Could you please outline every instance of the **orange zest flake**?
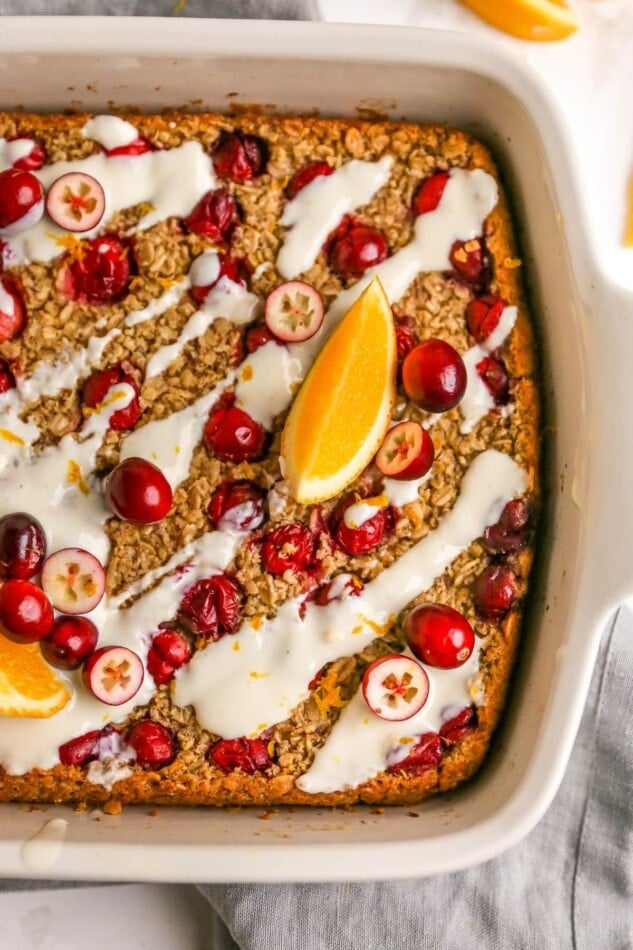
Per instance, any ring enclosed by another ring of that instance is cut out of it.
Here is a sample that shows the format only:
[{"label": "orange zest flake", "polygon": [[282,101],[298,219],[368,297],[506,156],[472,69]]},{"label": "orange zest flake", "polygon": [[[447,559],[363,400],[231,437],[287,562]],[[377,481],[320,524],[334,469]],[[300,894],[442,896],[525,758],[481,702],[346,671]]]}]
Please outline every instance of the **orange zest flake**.
[{"label": "orange zest flake", "polygon": [[124,390],[115,390],[108,398],[93,407],[84,407],[84,411],[86,415],[98,414],[103,410],[125,396],[126,394]]},{"label": "orange zest flake", "polygon": [[351,631],[353,635],[361,633],[368,627],[375,632],[376,636],[384,636],[391,628],[395,619],[391,614],[384,624],[380,624],[361,614],[358,616],[362,623],[355,626]]},{"label": "orange zest flake", "polygon": [[258,738],[264,730],[268,728],[268,723],[260,723],[252,733],[248,734],[247,738],[251,739]]},{"label": "orange zest flake", "polygon": [[237,653],[240,649],[240,645],[239,641],[235,641],[232,646],[232,650]]},{"label": "orange zest flake", "polygon": [[249,674],[251,678],[258,679],[262,679],[267,677],[271,674],[268,672],[249,671],[251,672]]},{"label": "orange zest flake", "polygon": [[82,493],[82,494],[87,495],[89,494],[89,487],[85,479],[78,463],[74,460],[70,459],[67,466],[67,474],[66,479],[69,484],[76,484]]},{"label": "orange zest flake", "polygon": [[242,381],[245,382],[249,381],[253,378],[254,372],[252,365],[247,364],[241,372],[240,376]]},{"label": "orange zest flake", "polygon": [[7,442],[21,446],[24,446],[25,444],[24,440],[9,430],[0,427],[0,437],[7,441]]},{"label": "orange zest flake", "polygon": [[275,752],[275,744],[273,740],[270,740],[267,746],[267,749],[268,753],[271,758],[274,756]]},{"label": "orange zest flake", "polygon": [[248,622],[252,629],[257,630],[262,626],[263,622],[263,618],[259,616],[249,618]]},{"label": "orange zest flake", "polygon": [[330,708],[342,708],[347,705],[347,701],[340,696],[340,685],[337,684],[337,673],[335,668],[331,667],[326,674],[322,677],[313,693],[313,697],[319,712],[323,716]]},{"label": "orange zest flake", "polygon": [[522,262],[520,258],[514,258],[506,257],[503,262],[503,266],[508,269],[514,269],[518,268],[522,266]]},{"label": "orange zest flake", "polygon": [[76,261],[81,262],[84,258],[88,243],[71,234],[65,235],[56,235],[52,233],[47,233],[47,237],[54,241],[57,245],[65,249],[71,261]]}]

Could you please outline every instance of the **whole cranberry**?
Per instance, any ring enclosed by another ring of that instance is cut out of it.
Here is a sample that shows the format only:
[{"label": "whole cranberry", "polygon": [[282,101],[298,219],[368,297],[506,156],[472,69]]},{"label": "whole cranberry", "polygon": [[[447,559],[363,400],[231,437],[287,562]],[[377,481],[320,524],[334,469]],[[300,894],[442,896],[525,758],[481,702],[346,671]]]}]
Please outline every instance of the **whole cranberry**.
[{"label": "whole cranberry", "polygon": [[474,605],[480,615],[491,621],[498,621],[506,615],[515,601],[518,591],[518,580],[516,575],[508,566],[495,564],[486,568],[476,580],[473,591]]},{"label": "whole cranberry", "polygon": [[161,685],[171,681],[176,670],[188,662],[192,655],[192,648],[187,638],[180,632],[173,629],[167,628],[154,635],[148,654],[147,663],[147,668],[157,684]]},{"label": "whole cranberry", "polygon": [[218,574],[211,577],[202,579],[193,584],[185,593],[181,602],[178,615],[179,622],[187,629],[194,633],[216,641],[226,634],[232,634],[237,628],[241,618],[242,592],[236,581],[223,574]]},{"label": "whole cranberry", "polygon": [[46,541],[42,526],[36,518],[24,512],[17,512],[5,515],[0,520],[0,578],[14,578],[27,580],[37,574],[46,556]]},{"label": "whole cranberry", "polygon": [[449,173],[445,171],[434,174],[426,179],[421,183],[414,196],[412,206],[413,215],[417,217],[422,214],[435,210],[438,206],[449,178]]},{"label": "whole cranberry", "polygon": [[249,274],[247,265],[243,258],[233,257],[227,254],[221,253],[217,255],[219,264],[219,268],[216,276],[212,283],[206,284],[193,284],[191,288],[191,294],[198,303],[203,304],[211,289],[219,282],[221,278],[225,277],[229,280],[242,286],[246,286]]},{"label": "whole cranberry", "polygon": [[457,277],[473,288],[478,290],[485,284],[487,276],[487,266],[483,238],[475,238],[467,241],[456,241],[453,245],[449,254],[449,259]]},{"label": "whole cranberry", "polygon": [[6,276],[0,282],[0,294],[3,300],[0,310],[0,343],[11,340],[18,336],[24,328],[26,322],[25,309],[17,285]]},{"label": "whole cranberry", "polygon": [[43,187],[38,178],[30,172],[13,167],[0,172],[0,229],[9,235],[25,229],[35,223],[37,219],[31,221],[30,211],[33,215],[40,207],[39,218],[43,212]]},{"label": "whole cranberry", "polygon": [[40,641],[46,637],[52,628],[54,617],[53,609],[49,600],[41,589],[27,580],[9,579],[0,588],[0,623],[5,634],[11,639],[23,644]]},{"label": "whole cranberry", "polygon": [[363,522],[359,527],[355,528],[347,525],[344,518],[346,510],[358,502],[358,497],[352,494],[342,499],[335,508],[330,518],[330,529],[333,538],[340,548],[348,554],[355,555],[367,553],[375,549],[382,543],[391,527],[393,519],[393,513],[391,508],[378,508],[375,515]]},{"label": "whole cranberry", "polygon": [[444,756],[444,748],[441,737],[436,733],[431,732],[423,734],[411,748],[407,757],[403,760],[392,765],[387,769],[391,773],[405,773],[409,776],[418,776],[440,764]]},{"label": "whole cranberry", "polygon": [[212,150],[211,154],[215,171],[221,177],[227,177],[237,183],[243,183],[251,180],[264,172],[268,156],[268,147],[264,140],[257,136],[235,132],[222,134]]},{"label": "whole cranberry", "polygon": [[208,449],[217,457],[226,461],[238,462],[254,459],[261,455],[265,444],[265,430],[243,410],[235,405],[221,407],[211,412],[204,430],[204,441]]},{"label": "whole cranberry", "polygon": [[105,500],[111,511],[121,519],[136,524],[148,524],[160,521],[168,514],[172,507],[173,495],[170,484],[157,466],[142,458],[131,457],[120,463],[108,476],[105,487]]},{"label": "whole cranberry", "polygon": [[217,488],[213,494],[209,503],[208,512],[213,527],[220,530],[226,530],[236,532],[249,532],[260,526],[264,517],[264,508],[263,491],[247,479],[224,483]]},{"label": "whole cranberry", "polygon": [[121,364],[116,364],[101,371],[94,373],[86,382],[83,392],[83,404],[89,408],[95,408],[103,402],[110,388],[123,383],[131,386],[136,394],[127,406],[114,412],[110,418],[109,425],[112,430],[119,431],[129,429],[133,427],[142,415],[138,397],[139,393],[139,388],[134,377],[124,370]]},{"label": "whole cranberry", "polygon": [[248,774],[266,769],[273,763],[268,748],[268,743],[259,738],[250,739],[242,738],[227,740],[221,739],[212,744],[209,749],[208,756],[210,764],[217,766],[226,773],[239,769]]},{"label": "whole cranberry", "polygon": [[9,365],[6,360],[0,358],[0,394],[4,393],[15,387],[16,384],[14,375]]},{"label": "whole cranberry", "polygon": [[508,403],[510,396],[510,380],[506,368],[502,362],[490,356],[485,356],[476,366],[477,372],[489,391],[496,405],[504,405]]},{"label": "whole cranberry", "polygon": [[[44,147],[40,144],[28,138],[32,145],[29,153],[13,162],[13,168],[19,169],[23,171],[33,171],[39,169],[44,163],[46,159],[46,152]],[[15,135],[8,138],[7,141],[18,141],[27,139],[26,136]]]},{"label": "whole cranberry", "polygon": [[407,396],[424,410],[435,413],[447,411],[457,405],[463,397],[467,382],[467,375],[464,363],[458,352],[449,344],[441,339],[431,338],[415,346],[405,357],[402,367],[402,381]]},{"label": "whole cranberry", "polygon": [[446,605],[433,603],[418,606],[411,610],[405,621],[405,631],[409,647],[416,657],[430,666],[449,669],[461,666],[472,654],[475,644],[475,637],[472,628],[464,616],[456,610]]},{"label": "whole cranberry", "polygon": [[288,195],[292,199],[304,188],[318,177],[329,176],[334,172],[334,168],[326,162],[312,162],[299,169],[292,178],[288,187]]},{"label": "whole cranberry", "polygon": [[81,303],[96,304],[109,303],[118,299],[125,293],[130,275],[130,267],[128,250],[117,237],[110,235],[103,235],[88,241],[82,255],[71,262],[62,274],[60,288],[72,299]]},{"label": "whole cranberry", "polygon": [[279,345],[284,344],[271,332],[266,324],[262,323],[255,326],[249,329],[246,335],[245,343],[246,349],[249,354],[255,352],[256,350],[270,342],[274,342]]},{"label": "whole cranberry", "polygon": [[274,575],[281,575],[287,571],[301,572],[310,566],[314,558],[316,538],[305,524],[297,522],[292,524],[283,524],[270,531],[263,540],[261,550],[262,563],[267,572]]},{"label": "whole cranberry", "polygon": [[226,189],[220,188],[206,193],[195,206],[185,220],[185,226],[189,232],[201,235],[214,242],[228,241],[233,230],[240,220],[236,202]]},{"label": "whole cranberry", "polygon": [[470,332],[478,343],[482,343],[495,331],[505,307],[505,302],[498,296],[491,293],[475,298],[468,303],[466,310],[466,321]]},{"label": "whole cranberry", "polygon": [[74,738],[59,746],[58,753],[61,764],[69,766],[80,766],[97,757],[99,741],[101,734],[100,730],[94,730],[75,738]]},{"label": "whole cranberry", "polygon": [[41,650],[45,660],[53,666],[61,669],[72,670],[78,669],[92,652],[96,649],[99,635],[97,628],[88,618],[81,616],[65,616],[61,615],[56,618],[49,633],[41,643]]},{"label": "whole cranberry", "polygon": [[526,501],[520,498],[512,500],[506,504],[497,523],[485,529],[484,534],[484,541],[487,549],[493,553],[515,553],[521,550],[527,545],[529,535],[530,510]]},{"label": "whole cranberry", "polygon": [[360,277],[367,269],[381,263],[388,255],[388,246],[384,235],[378,229],[359,223],[350,223],[348,227],[331,242],[329,250],[329,262],[331,267],[345,279]]},{"label": "whole cranberry", "polygon": [[476,711],[473,707],[469,706],[443,724],[440,729],[440,736],[449,744],[453,744],[459,741],[467,734],[475,730],[478,724],[478,719]]},{"label": "whole cranberry", "polygon": [[150,769],[157,769],[163,767],[173,760],[176,751],[174,737],[171,731],[164,726],[148,718],[134,723],[127,736],[127,742],[136,752],[138,764]]}]

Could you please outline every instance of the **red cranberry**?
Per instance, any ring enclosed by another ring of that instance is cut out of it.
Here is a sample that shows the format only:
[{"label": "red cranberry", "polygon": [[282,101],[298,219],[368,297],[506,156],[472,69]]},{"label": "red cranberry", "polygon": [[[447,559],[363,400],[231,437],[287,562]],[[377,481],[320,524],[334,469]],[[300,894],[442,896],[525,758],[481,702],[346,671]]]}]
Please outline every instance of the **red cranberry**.
[{"label": "red cranberry", "polygon": [[157,466],[144,459],[133,457],[124,460],[111,473],[106,480],[105,499],[110,510],[121,519],[136,524],[148,524],[160,521],[168,514],[172,507],[173,495],[170,484]]},{"label": "red cranberry", "polygon": [[80,766],[97,757],[99,740],[101,735],[100,730],[94,730],[73,739],[59,746],[58,753],[61,764],[69,766]]},{"label": "red cranberry", "polygon": [[208,755],[210,764],[217,766],[226,773],[239,769],[248,774],[269,768],[272,762],[268,749],[268,743],[261,739],[236,738],[238,739],[225,740],[221,739],[211,745]]},{"label": "red cranberry", "polygon": [[83,392],[83,402],[86,407],[95,408],[103,402],[109,389],[114,386],[124,383],[132,387],[136,394],[129,404],[123,408],[113,413],[109,423],[111,429],[118,431],[132,428],[142,415],[138,397],[139,393],[139,388],[133,376],[126,372],[120,364],[116,364],[92,375],[85,384]]},{"label": "red cranberry", "polygon": [[246,349],[249,354],[255,352],[256,350],[270,342],[274,342],[280,345],[284,344],[273,334],[264,322],[251,328],[247,333],[245,343]]},{"label": "red cranberry", "polygon": [[485,529],[484,534],[484,541],[488,550],[494,553],[514,553],[523,549],[526,545],[528,540],[530,515],[529,506],[523,499],[514,499],[506,504],[497,523]]},{"label": "red cranberry", "polygon": [[232,133],[223,133],[211,152],[214,167],[217,174],[221,177],[227,177],[238,184],[251,180],[264,172],[268,155],[268,148],[262,137],[234,132]]},{"label": "red cranberry", "polygon": [[403,760],[389,767],[388,771],[395,774],[404,773],[409,776],[419,776],[430,769],[435,768],[441,763],[444,755],[444,749],[442,741],[439,735],[431,732],[421,735],[418,740],[412,747],[407,757]]},{"label": "red cranberry", "polygon": [[52,627],[54,618],[53,609],[49,600],[41,589],[29,581],[18,579],[9,579],[0,588],[0,622],[6,635],[11,639],[21,643],[37,642],[47,636]]},{"label": "red cranberry", "polygon": [[269,532],[262,542],[261,553],[263,565],[267,572],[276,575],[281,575],[288,570],[300,572],[309,567],[313,561],[315,548],[315,537],[307,526],[302,523],[280,525]]},{"label": "red cranberry", "polygon": [[185,636],[177,630],[167,628],[158,632],[153,638],[148,654],[147,663],[147,668],[157,685],[162,685],[171,681],[176,670],[188,662],[192,654],[191,645]]},{"label": "red cranberry", "polygon": [[367,269],[381,263],[388,255],[388,246],[384,236],[379,230],[364,224],[351,222],[330,244],[329,251],[329,262],[331,267],[345,279],[360,277]]},{"label": "red cranberry", "polygon": [[436,209],[440,201],[449,177],[449,173],[445,171],[436,173],[426,179],[421,183],[414,196],[412,206],[413,213],[416,217],[424,213],[430,212]]},{"label": "red cranberry", "polygon": [[463,397],[467,382],[467,374],[462,358],[451,345],[440,339],[432,338],[420,343],[407,354],[402,365],[402,381],[407,396],[424,410],[435,413],[447,411],[457,405]]},{"label": "red cranberry", "polygon": [[505,302],[499,297],[493,294],[488,294],[469,301],[466,310],[466,321],[470,332],[478,343],[482,343],[495,331],[505,307]]},{"label": "red cranberry", "polygon": [[330,518],[330,530],[335,541],[342,550],[351,555],[355,555],[367,553],[375,549],[381,544],[392,525],[393,516],[391,508],[379,508],[374,516],[370,518],[357,528],[350,527],[345,523],[344,516],[346,510],[359,500],[355,495],[349,495],[338,503]]},{"label": "red cranberry", "polygon": [[181,624],[192,632],[212,640],[219,640],[223,635],[233,633],[237,628],[241,619],[242,592],[237,582],[222,573],[198,581],[186,591],[179,608],[178,619]]},{"label": "red cranberry", "polygon": [[[0,229],[6,230],[7,235],[24,229],[34,222],[25,217],[31,210],[35,214],[35,209],[43,200],[43,190],[41,181],[30,172],[13,167],[0,172]],[[40,216],[43,212],[43,206]]]},{"label": "red cranberry", "polygon": [[149,719],[145,719],[137,722],[132,726],[127,737],[128,744],[135,750],[137,757],[137,762],[141,765],[151,769],[157,769],[163,767],[173,760],[176,751],[174,738],[172,732],[164,726]]},{"label": "red cranberry", "polygon": [[191,294],[197,302],[203,304],[210,290],[224,277],[233,282],[245,286],[249,275],[247,265],[243,258],[235,258],[225,254],[218,254],[219,269],[216,277],[211,284],[194,284],[191,288]]},{"label": "red cranberry", "polygon": [[418,341],[416,334],[408,327],[404,325],[398,325],[395,330],[396,335],[397,355],[398,360],[402,361],[411,350],[417,345]]},{"label": "red cranberry", "polygon": [[475,645],[475,637],[471,626],[463,615],[447,605],[430,603],[421,605],[410,611],[405,622],[405,629],[408,645],[416,657],[430,666],[448,669],[459,667],[470,657]]},{"label": "red cranberry", "polygon": [[228,241],[233,230],[239,221],[239,216],[235,200],[226,189],[220,188],[206,193],[185,219],[187,231],[201,235],[214,242]]},{"label": "red cranberry", "polygon": [[125,293],[130,275],[130,266],[127,249],[114,235],[104,235],[87,242],[83,255],[74,260],[69,264],[61,281],[63,291],[73,300],[83,303],[94,304],[109,303],[119,298]]},{"label": "red cranberry", "polygon": [[449,744],[453,744],[461,740],[464,736],[477,728],[478,722],[477,714],[474,708],[469,706],[465,708],[459,713],[444,723],[440,729],[440,736]]},{"label": "red cranberry", "polygon": [[491,621],[498,621],[506,615],[515,601],[518,591],[518,582],[516,574],[508,567],[504,565],[489,565],[476,580],[473,591],[474,605],[480,615]]},{"label": "red cranberry", "polygon": [[15,387],[15,378],[11,369],[6,360],[0,358],[0,394],[4,393]]},{"label": "red cranberry", "polygon": [[154,150],[154,146],[146,139],[140,137],[128,143],[105,151],[107,157],[125,156],[134,157],[144,154],[150,151]]},{"label": "red cranberry", "polygon": [[291,181],[288,187],[288,194],[291,199],[295,197],[300,191],[318,177],[331,175],[335,169],[326,162],[313,162],[303,167],[296,172]]},{"label": "red cranberry", "polygon": [[4,297],[3,309],[0,309],[0,343],[14,339],[23,329],[26,322],[24,306],[16,286],[10,283],[6,277],[0,283],[0,293],[2,289],[6,292],[0,296]]},{"label": "red cranberry", "polygon": [[238,532],[246,532],[251,531],[260,526],[264,517],[263,491],[247,479],[231,482],[225,482],[216,489],[211,498],[208,508],[208,513],[214,528],[221,530],[230,530]]},{"label": "red cranberry", "polygon": [[18,512],[5,515],[0,519],[0,578],[13,578],[27,580],[37,574],[46,556],[46,543],[43,529],[39,521],[27,513]]},{"label": "red cranberry", "polygon": [[493,398],[496,405],[504,405],[508,403],[510,396],[510,381],[506,368],[502,362],[490,356],[485,356],[476,366],[477,372]]},{"label": "red cranberry", "polygon": [[471,287],[478,289],[486,282],[486,265],[483,241],[480,237],[466,241],[458,241],[453,244],[449,256],[450,262],[457,276]]},{"label": "red cranberry", "polygon": [[262,426],[254,420],[243,410],[232,405],[222,407],[211,412],[204,430],[204,440],[208,450],[212,452],[216,457],[226,461],[239,462],[256,458],[262,453],[265,443],[265,432]]},{"label": "red cranberry", "polygon": [[[334,601],[342,601],[351,596],[358,596],[362,591],[364,586],[362,581],[354,575],[338,575],[332,580],[321,586],[314,591],[310,599],[316,604],[320,606],[325,606]],[[345,581],[341,587],[341,578]]]},{"label": "red cranberry", "polygon": [[95,649],[97,645],[99,635],[96,626],[87,617],[62,615],[56,618],[49,634],[41,643],[41,650],[44,657],[52,666],[62,669],[71,670],[78,669]]},{"label": "red cranberry", "polygon": [[[46,159],[46,152],[43,146],[37,142],[33,142],[30,152],[26,155],[13,162],[13,168],[25,171],[33,171],[39,169],[44,163]],[[8,141],[18,141],[26,139],[28,137],[16,135],[8,138]]]}]

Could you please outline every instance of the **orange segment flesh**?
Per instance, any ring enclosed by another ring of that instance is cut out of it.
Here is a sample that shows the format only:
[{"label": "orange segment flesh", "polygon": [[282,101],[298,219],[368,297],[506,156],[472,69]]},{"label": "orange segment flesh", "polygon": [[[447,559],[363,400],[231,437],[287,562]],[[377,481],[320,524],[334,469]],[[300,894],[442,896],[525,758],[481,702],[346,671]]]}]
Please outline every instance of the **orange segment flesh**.
[{"label": "orange segment flesh", "polygon": [[502,31],[525,40],[538,41],[553,41],[566,38],[578,29],[578,22],[575,15],[562,0],[461,0],[462,4],[474,12],[491,25]]},{"label": "orange segment flesh", "polygon": [[48,664],[43,660],[39,644],[16,644],[0,634],[0,715],[19,717],[46,718],[52,716],[63,708],[70,699],[70,693]]},{"label": "orange segment flesh", "polygon": [[349,485],[370,462],[382,441],[389,422],[395,395],[396,341],[391,308],[380,281],[376,277],[350,308],[321,351],[294,401],[283,432],[281,453],[285,463],[285,474],[294,498],[301,503],[313,503],[333,497]]}]

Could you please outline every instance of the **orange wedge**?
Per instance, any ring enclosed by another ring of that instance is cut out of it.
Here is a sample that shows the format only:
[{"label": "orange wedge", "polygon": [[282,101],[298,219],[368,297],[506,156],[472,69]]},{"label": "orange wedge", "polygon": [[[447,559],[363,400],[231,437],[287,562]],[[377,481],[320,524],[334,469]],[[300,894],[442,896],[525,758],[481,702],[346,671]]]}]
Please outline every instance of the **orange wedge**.
[{"label": "orange wedge", "polygon": [[70,698],[70,692],[42,657],[39,644],[17,644],[0,635],[0,715],[19,717],[46,718],[53,716],[65,706]]},{"label": "orange wedge", "polygon": [[525,40],[538,41],[552,41],[564,39],[578,29],[578,22],[575,15],[562,0],[461,0],[462,4],[493,26],[502,31]]},{"label": "orange wedge", "polygon": [[314,503],[333,497],[346,488],[370,462],[381,443],[388,426],[395,397],[396,341],[391,308],[379,278],[374,278],[348,311],[321,351],[294,401],[283,432],[281,453],[285,463],[285,475],[294,498],[301,503]]}]

